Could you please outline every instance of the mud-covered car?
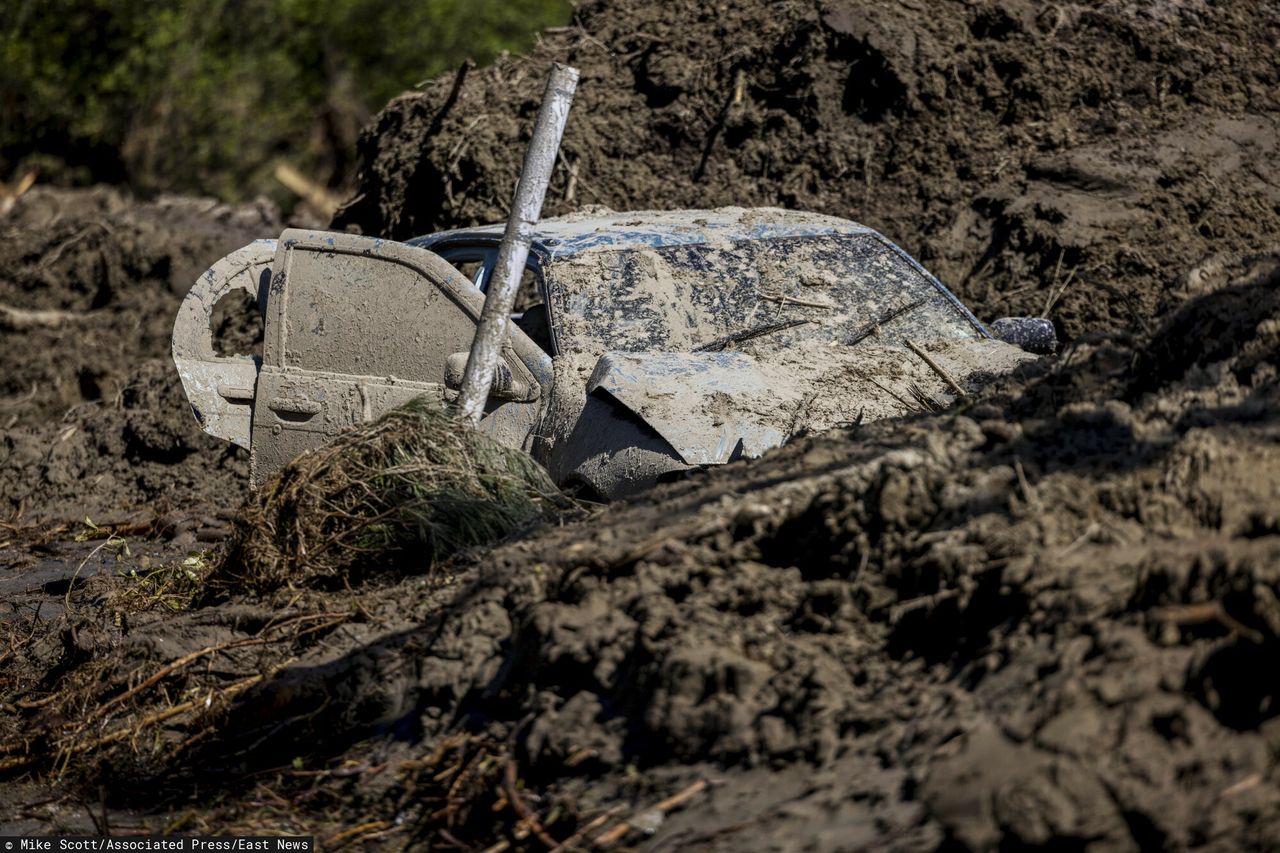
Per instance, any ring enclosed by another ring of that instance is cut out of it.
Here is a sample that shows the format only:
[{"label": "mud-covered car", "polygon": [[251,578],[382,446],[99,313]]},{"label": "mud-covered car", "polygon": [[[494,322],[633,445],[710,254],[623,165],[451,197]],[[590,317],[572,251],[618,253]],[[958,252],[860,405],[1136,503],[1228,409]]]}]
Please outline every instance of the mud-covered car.
[{"label": "mud-covered car", "polygon": [[[873,230],[847,220],[780,209],[594,213],[544,220],[537,226],[509,337],[480,428],[507,445],[527,449],[561,483],[609,500],[631,494],[681,470],[756,456],[803,432],[946,407],[990,378],[1012,370],[1052,344],[1052,326],[1035,318],[999,321],[996,337],[953,294],[898,247]],[[173,355],[195,416],[206,431],[249,449],[255,485],[296,455],[422,394],[450,402],[459,387],[504,226],[494,225],[439,233],[402,243],[344,234],[289,229],[277,240],[260,240],[219,261],[198,280],[180,307],[173,338]],[[238,287],[253,294],[265,324],[261,354],[221,356],[214,352],[211,328],[214,304]]]}]

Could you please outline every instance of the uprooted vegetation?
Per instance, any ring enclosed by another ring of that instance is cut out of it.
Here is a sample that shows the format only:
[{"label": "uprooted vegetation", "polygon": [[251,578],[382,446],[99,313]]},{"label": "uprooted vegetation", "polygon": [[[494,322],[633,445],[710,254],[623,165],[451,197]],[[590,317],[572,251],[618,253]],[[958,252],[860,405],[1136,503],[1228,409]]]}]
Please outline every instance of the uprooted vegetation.
[{"label": "uprooted vegetation", "polygon": [[[697,4],[581,6],[577,27],[548,35],[533,56],[470,72],[393,103],[365,142],[373,162],[347,220],[396,236],[497,216],[520,160],[516,139],[550,57],[571,59],[585,70],[553,204],[604,201],[618,208],[782,201],[868,221],[916,252],[984,316],[1049,310],[1069,340],[1063,352],[955,411],[804,438],[763,458],[697,474],[634,501],[439,562],[335,562],[310,581],[296,545],[281,537],[290,583],[243,590],[209,581],[245,570],[248,560],[175,554],[133,578],[124,570],[54,587],[67,618],[15,619],[0,670],[0,766],[96,803],[103,785],[114,820],[158,829],[185,815],[190,827],[315,832],[332,846],[479,848],[928,849],[1263,847],[1280,833],[1280,686],[1271,663],[1280,647],[1280,330],[1275,65],[1253,48],[1280,24],[1267,3],[1079,4],[1044,9],[1005,0],[968,4],[728,6],[709,22]],[[141,434],[146,411],[126,402],[120,407]],[[96,540],[57,558],[79,563]]]},{"label": "uprooted vegetation", "polygon": [[574,504],[555,487],[546,471],[522,451],[509,449],[479,431],[464,427],[440,404],[425,399],[414,401],[369,425],[348,431],[332,443],[295,460],[254,494],[238,515],[220,571],[208,580],[213,588],[258,592],[297,586],[343,587],[359,584],[368,571],[422,573],[466,549],[490,545],[515,531],[572,512]]}]

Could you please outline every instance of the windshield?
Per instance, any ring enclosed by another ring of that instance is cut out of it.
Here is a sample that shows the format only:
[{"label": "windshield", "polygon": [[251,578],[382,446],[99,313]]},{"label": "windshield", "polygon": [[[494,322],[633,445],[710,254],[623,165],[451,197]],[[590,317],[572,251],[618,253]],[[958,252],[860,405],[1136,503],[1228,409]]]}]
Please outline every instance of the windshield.
[{"label": "windshield", "polygon": [[756,350],[783,347],[802,340],[821,340],[853,345],[873,335],[890,345],[906,338],[936,340],[978,337],[978,329],[965,313],[927,277],[874,234],[789,237],[583,253],[548,265],[544,273],[558,352],[595,354],[607,351],[710,351],[730,349],[749,339]]}]

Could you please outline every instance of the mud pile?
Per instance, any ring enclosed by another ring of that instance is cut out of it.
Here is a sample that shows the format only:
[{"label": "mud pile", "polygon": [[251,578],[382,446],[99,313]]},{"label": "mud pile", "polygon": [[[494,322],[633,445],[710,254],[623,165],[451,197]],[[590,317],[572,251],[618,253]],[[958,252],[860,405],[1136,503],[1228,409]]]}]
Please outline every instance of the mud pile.
[{"label": "mud pile", "polygon": [[[547,34],[533,54],[441,81],[392,103],[365,137],[362,191],[337,223],[395,237],[502,217],[549,60],[570,60],[585,72],[549,207],[557,212],[588,202],[626,208],[771,203],[861,219],[905,245],[985,316],[1049,311],[1069,340],[1063,352],[955,411],[838,431],[664,486],[639,499],[404,579],[367,571],[339,591],[296,585],[259,596],[207,591],[184,611],[112,609],[120,578],[71,587],[69,624],[29,635],[0,666],[0,772],[41,771],[68,759],[67,790],[96,799],[103,783],[132,827],[163,827],[184,813],[216,827],[316,832],[334,846],[532,849],[626,845],[663,849],[1133,849],[1264,847],[1280,834],[1280,677],[1280,206],[1277,65],[1265,49],[1280,33],[1274,2],[900,3],[582,5],[573,27]],[[235,464],[200,450],[181,464]]]},{"label": "mud pile", "polygon": [[[1078,343],[1034,375],[952,414],[870,425],[801,440],[757,460],[717,468],[564,526],[393,584],[375,578],[335,594],[295,587],[259,598],[213,598],[179,616],[136,615],[122,638],[90,620],[78,625],[91,659],[52,682],[22,680],[28,703],[64,690],[18,725],[35,755],[86,752],[90,785],[106,781],[126,809],[167,789],[174,812],[214,788],[238,793],[204,818],[219,826],[255,827],[253,804],[270,795],[294,829],[337,838],[359,826],[372,846],[421,843],[528,848],[613,834],[650,849],[1005,849],[1058,845],[1112,849],[1264,846],[1280,832],[1275,756],[1280,748],[1280,680],[1269,663],[1280,650],[1280,302],[1280,251],[1229,263],[1155,333],[1154,354],[1190,329],[1228,327],[1237,332],[1138,363],[1116,342]],[[113,718],[83,726],[69,709],[90,695],[106,699]],[[66,655],[51,637],[26,657]],[[212,649],[223,650],[215,667],[186,665]],[[171,713],[189,695],[211,710]]]},{"label": "mud pile", "polygon": [[[240,749],[259,738],[282,696],[302,731],[275,741],[282,757],[306,749],[315,731],[373,734],[419,725],[428,748],[461,728],[496,729],[510,744],[539,816],[573,815],[552,829],[559,839],[621,800],[652,830],[651,849],[1006,849],[1056,844],[1121,849],[1264,845],[1280,828],[1275,762],[1280,684],[1264,662],[1280,650],[1278,483],[1280,479],[1280,391],[1272,378],[1280,363],[1280,254],[1237,265],[1219,291],[1249,310],[1223,314],[1220,295],[1196,299],[1160,332],[1175,335],[1192,319],[1254,326],[1225,350],[1190,352],[1182,365],[1133,374],[1108,346],[1079,345],[1024,393],[985,401],[950,417],[870,427],[797,443],[760,461],[718,469],[577,525],[499,550],[477,566],[448,602],[415,612],[418,625],[311,664],[251,693],[223,727]],[[651,806],[704,778],[715,783],[682,812],[654,818]],[[1100,403],[1089,398],[1108,382],[1121,393]],[[1253,376],[1256,381],[1204,383],[1206,376]],[[1034,392],[1058,395],[1051,409]]]},{"label": "mud pile", "polygon": [[[0,358],[6,368],[0,378],[0,514],[23,523],[49,517],[114,516],[157,501],[182,504],[240,494],[246,460],[227,452],[226,445],[204,435],[191,417],[169,355],[173,320],[178,304],[198,275],[215,259],[255,239],[279,232],[279,215],[267,206],[228,207],[209,200],[168,198],[141,204],[110,190],[69,191],[37,188],[22,197],[0,224]],[[229,349],[250,347],[256,332],[250,314],[224,313],[220,339]]]},{"label": "mud pile", "polygon": [[1280,69],[1265,49],[1280,38],[1280,16],[1270,1],[1047,4],[1010,0],[871,3],[825,0],[817,3],[584,3],[570,27],[547,34],[533,53],[445,79],[393,101],[362,137],[359,194],[335,219],[335,225],[396,238],[504,218],[550,61],[571,62],[583,72],[546,209],[561,214],[587,202],[619,209],[776,205],[848,217],[876,228],[914,254],[983,317],[1048,313],[1069,338],[1103,329],[1151,332],[1153,319],[1176,303],[1175,279],[1210,255],[1254,249],[1280,232],[1279,143]]}]

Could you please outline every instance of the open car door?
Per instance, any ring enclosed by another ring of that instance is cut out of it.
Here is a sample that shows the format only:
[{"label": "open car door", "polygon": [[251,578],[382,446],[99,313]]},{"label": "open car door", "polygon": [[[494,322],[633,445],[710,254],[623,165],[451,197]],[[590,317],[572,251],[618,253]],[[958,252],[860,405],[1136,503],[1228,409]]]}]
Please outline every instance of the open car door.
[{"label": "open car door", "polygon": [[[251,481],[256,486],[299,453],[323,445],[344,428],[373,419],[419,396],[429,395],[444,401],[451,364],[456,375],[459,355],[469,352],[484,298],[472,283],[434,253],[394,242],[343,234],[287,229],[277,243],[266,296],[264,348],[255,390],[251,432]],[[541,388],[536,373],[550,375],[548,356],[514,327],[504,361],[511,374],[504,396],[490,401],[487,428],[502,442],[523,447],[537,420]]]}]

